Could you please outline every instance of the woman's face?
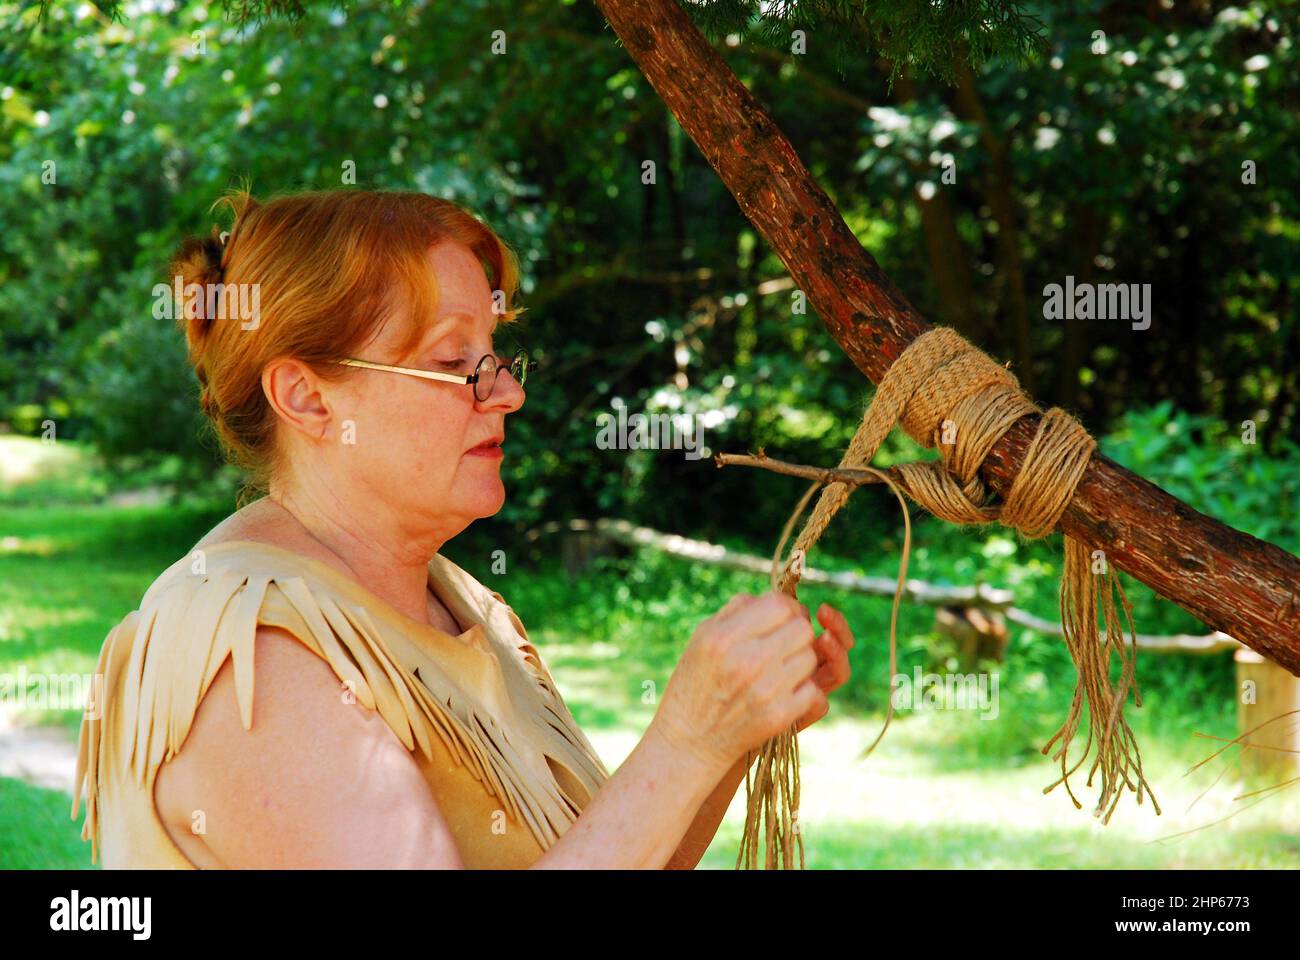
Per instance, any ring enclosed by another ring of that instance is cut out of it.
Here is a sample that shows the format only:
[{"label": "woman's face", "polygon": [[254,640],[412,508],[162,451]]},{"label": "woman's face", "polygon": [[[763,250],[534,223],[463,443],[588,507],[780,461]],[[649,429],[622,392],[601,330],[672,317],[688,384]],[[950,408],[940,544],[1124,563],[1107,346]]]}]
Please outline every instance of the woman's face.
[{"label": "woman's face", "polygon": [[[330,384],[331,404],[339,445],[334,454],[353,485],[359,486],[368,503],[383,506],[413,538],[446,541],[477,519],[494,515],[504,503],[505,491],[500,475],[503,448],[474,449],[485,442],[505,438],[505,417],[522,407],[526,393],[507,369],[500,372],[488,400],[476,401],[473,385],[431,380],[385,371],[354,369],[344,383]],[[362,360],[470,376],[484,353],[499,353],[493,341],[494,315],[492,293],[483,267],[468,249],[451,240],[430,248],[428,259],[439,296],[433,323],[413,352],[403,355],[398,351],[407,330],[405,308],[355,355]],[[348,420],[355,424],[349,444]]]}]

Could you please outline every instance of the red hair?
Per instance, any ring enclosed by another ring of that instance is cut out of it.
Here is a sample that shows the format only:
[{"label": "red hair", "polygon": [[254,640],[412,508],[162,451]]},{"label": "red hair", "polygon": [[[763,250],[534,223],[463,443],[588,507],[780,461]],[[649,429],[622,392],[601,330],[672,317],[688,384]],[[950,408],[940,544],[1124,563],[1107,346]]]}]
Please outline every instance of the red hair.
[{"label": "red hair", "polygon": [[223,245],[216,227],[208,237],[187,237],[171,260],[170,276],[183,284],[257,284],[259,311],[257,323],[250,328],[223,306],[224,286],[214,303],[198,302],[178,317],[201,390],[200,401],[229,461],[249,472],[248,491],[265,491],[278,463],[275,445],[276,417],[263,392],[260,374],[269,361],[288,355],[311,365],[322,378],[339,379],[351,372],[330,362],[356,353],[394,313],[396,290],[405,293],[411,319],[401,352],[413,350],[435,316],[438,294],[427,260],[428,248],[444,240],[455,240],[477,256],[504,310],[498,322],[510,323],[520,311],[511,307],[519,282],[515,253],[482,221],[454,202],[421,193],[346,189],[300,192],[257,202],[245,188],[229,191],[212,206],[228,205],[235,217]]}]

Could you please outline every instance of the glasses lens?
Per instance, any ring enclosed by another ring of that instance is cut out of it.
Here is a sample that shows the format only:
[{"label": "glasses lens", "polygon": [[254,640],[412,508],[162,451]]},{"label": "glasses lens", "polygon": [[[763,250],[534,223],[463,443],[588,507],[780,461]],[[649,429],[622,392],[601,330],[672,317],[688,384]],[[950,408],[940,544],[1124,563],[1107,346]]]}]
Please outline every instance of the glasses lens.
[{"label": "glasses lens", "polygon": [[480,402],[486,401],[492,393],[498,373],[499,368],[496,358],[490,354],[484,356],[476,369],[477,378],[474,384],[474,392],[476,399]]},{"label": "glasses lens", "polygon": [[525,351],[520,350],[515,355],[511,363],[510,370],[511,374],[522,387],[525,384],[530,364],[528,356]]}]

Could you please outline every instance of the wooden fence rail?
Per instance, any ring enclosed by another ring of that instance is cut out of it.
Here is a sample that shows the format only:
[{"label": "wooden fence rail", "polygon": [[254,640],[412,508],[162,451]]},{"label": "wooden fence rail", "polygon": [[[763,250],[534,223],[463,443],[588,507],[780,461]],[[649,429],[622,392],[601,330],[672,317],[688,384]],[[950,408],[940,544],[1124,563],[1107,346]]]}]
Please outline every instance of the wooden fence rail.
[{"label": "wooden fence rail", "polygon": [[[595,535],[628,546],[645,547],[693,561],[768,576],[772,559],[735,551],[717,544],[666,533],[618,519],[602,518],[594,521],[579,519],[563,522],[555,521],[533,529],[528,535],[529,540],[559,532]],[[936,607],[965,607],[999,612],[1010,622],[1041,632],[1058,636],[1062,634],[1061,623],[1039,617],[1014,607],[1014,595],[1011,590],[982,583],[963,586],[944,586],[909,578],[904,585],[904,598],[920,605]],[[1138,634],[1136,638],[1139,650],[1162,653],[1206,654],[1238,649],[1242,645],[1227,634],[1216,632],[1206,635],[1181,635],[1161,636]],[[897,579],[862,575],[844,571],[832,572],[807,566],[800,582],[821,584],[853,593],[892,598],[897,586]]]},{"label": "wooden fence rail", "polygon": [[[1300,679],[1221,631],[1205,635],[1136,635],[1138,650],[1151,653],[1204,655],[1234,650],[1239,734],[1251,734],[1243,744],[1242,769],[1276,777],[1300,776]],[[903,588],[907,600],[936,609],[936,629],[952,638],[967,652],[991,653],[998,661],[1005,646],[1005,629],[974,612],[980,611],[1049,635],[1061,635],[1061,624],[1015,608],[1013,591],[983,583],[950,587],[908,578]],[[548,534],[563,533],[571,540],[565,554],[580,563],[607,542],[648,548],[695,562],[749,572],[765,578],[770,574],[771,559],[735,551],[717,544],[665,533],[615,518],[547,523],[528,532],[530,542]],[[801,582],[821,584],[853,593],[892,598],[896,588],[896,579],[806,568]]]}]

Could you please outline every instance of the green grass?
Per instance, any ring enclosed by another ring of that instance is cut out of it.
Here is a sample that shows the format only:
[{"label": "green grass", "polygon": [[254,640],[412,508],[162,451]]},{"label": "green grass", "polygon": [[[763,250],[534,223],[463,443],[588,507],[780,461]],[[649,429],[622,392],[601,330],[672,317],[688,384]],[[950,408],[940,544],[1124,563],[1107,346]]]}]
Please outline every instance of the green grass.
[{"label": "green grass", "polygon": [[57,506],[90,505],[133,500],[179,488],[202,498],[227,498],[238,488],[238,473],[232,468],[191,462],[173,454],[145,454],[121,458],[110,463],[85,442],[64,439],[46,440],[35,437],[0,434],[0,506]]},{"label": "green grass", "polygon": [[[146,587],[224,514],[222,506],[191,505],[172,507],[111,508],[94,506],[38,507],[0,507],[0,672],[11,672],[24,664],[28,672],[86,675],[94,671],[99,650],[107,633],[137,605]],[[79,722],[78,709],[25,713],[22,722],[57,722],[75,731]]]},{"label": "green grass", "polygon": [[[1185,772],[1218,746],[1194,735],[1235,736],[1231,710],[1211,709],[1209,698],[1192,698],[1199,707],[1188,711],[1179,699],[1180,667],[1171,682],[1157,682],[1169,658],[1145,660],[1148,682],[1142,710],[1129,709],[1147,777],[1163,813],[1127,794],[1106,827],[1089,816],[1097,794],[1078,773],[1070,782],[1085,809],[1076,810],[1061,786],[1044,796],[1057,768],[1039,750],[1065,718],[1073,682],[1070,672],[1039,685],[1008,682],[1000,693],[999,716],[985,721],[962,713],[897,713],[876,751],[863,762],[857,758],[879,731],[884,713],[853,706],[885,682],[887,659],[867,656],[873,668],[856,676],[857,698],[835,697],[832,716],[800,736],[802,821],[808,867],[1224,868],[1300,866],[1300,790],[1279,793],[1249,809],[1252,800],[1233,801],[1234,796],[1272,783],[1241,778],[1234,769],[1235,751],[1188,777]],[[525,612],[506,590],[545,657],[575,715],[611,767],[627,756],[656,708],[644,701],[647,690],[662,691],[696,614],[668,618],[676,639],[643,640],[653,630],[635,630],[636,613],[624,602],[599,640],[568,635],[551,625],[559,614],[541,609]],[[734,867],[744,813],[742,788],[701,867]],[[1031,659],[1014,652],[1001,672],[1005,680]],[[598,588],[581,599],[583,609],[604,591]],[[540,583],[522,590],[529,605]],[[858,630],[859,650],[870,635]],[[659,561],[644,557],[638,566],[653,566]],[[728,586],[755,591],[754,583]],[[583,611],[565,610],[582,621]]]},{"label": "green grass", "polygon": [[[1193,733],[1234,736],[1233,674],[1230,659],[1146,657],[1140,668],[1145,706],[1128,712],[1163,816],[1126,796],[1108,827],[1073,807],[1061,787],[1044,797],[1054,766],[1037,751],[1065,717],[1073,689],[1073,671],[1059,641],[1019,632],[1000,671],[999,716],[985,721],[960,713],[900,713],[870,759],[856,759],[880,728],[887,680],[888,601],[807,588],[800,598],[811,606],[828,599],[846,612],[857,633],[852,684],[834,698],[832,717],[802,735],[802,822],[809,867],[946,867],[1149,868],[1300,867],[1300,791],[1279,794],[1221,824],[1166,843],[1160,839],[1219,820],[1251,802],[1230,799],[1252,785],[1230,773],[1193,807],[1192,800],[1213,781],[1218,769],[1183,778],[1186,769],[1214,748]],[[764,590],[762,578],[647,554],[602,561],[578,582],[570,582],[557,563],[493,578],[469,535],[448,553],[508,599],[524,621],[573,711],[611,769],[635,746],[694,627],[735,592]],[[139,507],[96,505],[35,506],[0,506],[0,670],[91,673],[103,637],[138,601],[150,582],[228,510],[222,504]],[[69,796],[0,779],[0,867],[88,866],[89,850],[68,814]],[[1053,549],[1039,544],[992,549],[995,556],[975,563],[993,581],[1016,582],[1031,610],[1052,613]],[[911,576],[962,581],[991,539],[935,537],[917,554]],[[929,611],[904,607],[900,623],[900,671],[937,662]],[[733,867],[743,815],[743,787],[702,866],[725,869]],[[23,722],[55,722],[73,735],[80,719],[76,709],[23,716]],[[897,556],[884,549],[860,570],[896,574]],[[1097,796],[1078,775],[1073,782],[1085,806]]]},{"label": "green grass", "polygon": [[0,869],[90,869],[90,844],[80,839],[80,827],[70,819],[70,797],[61,791],[43,789],[12,779],[0,778]]}]

